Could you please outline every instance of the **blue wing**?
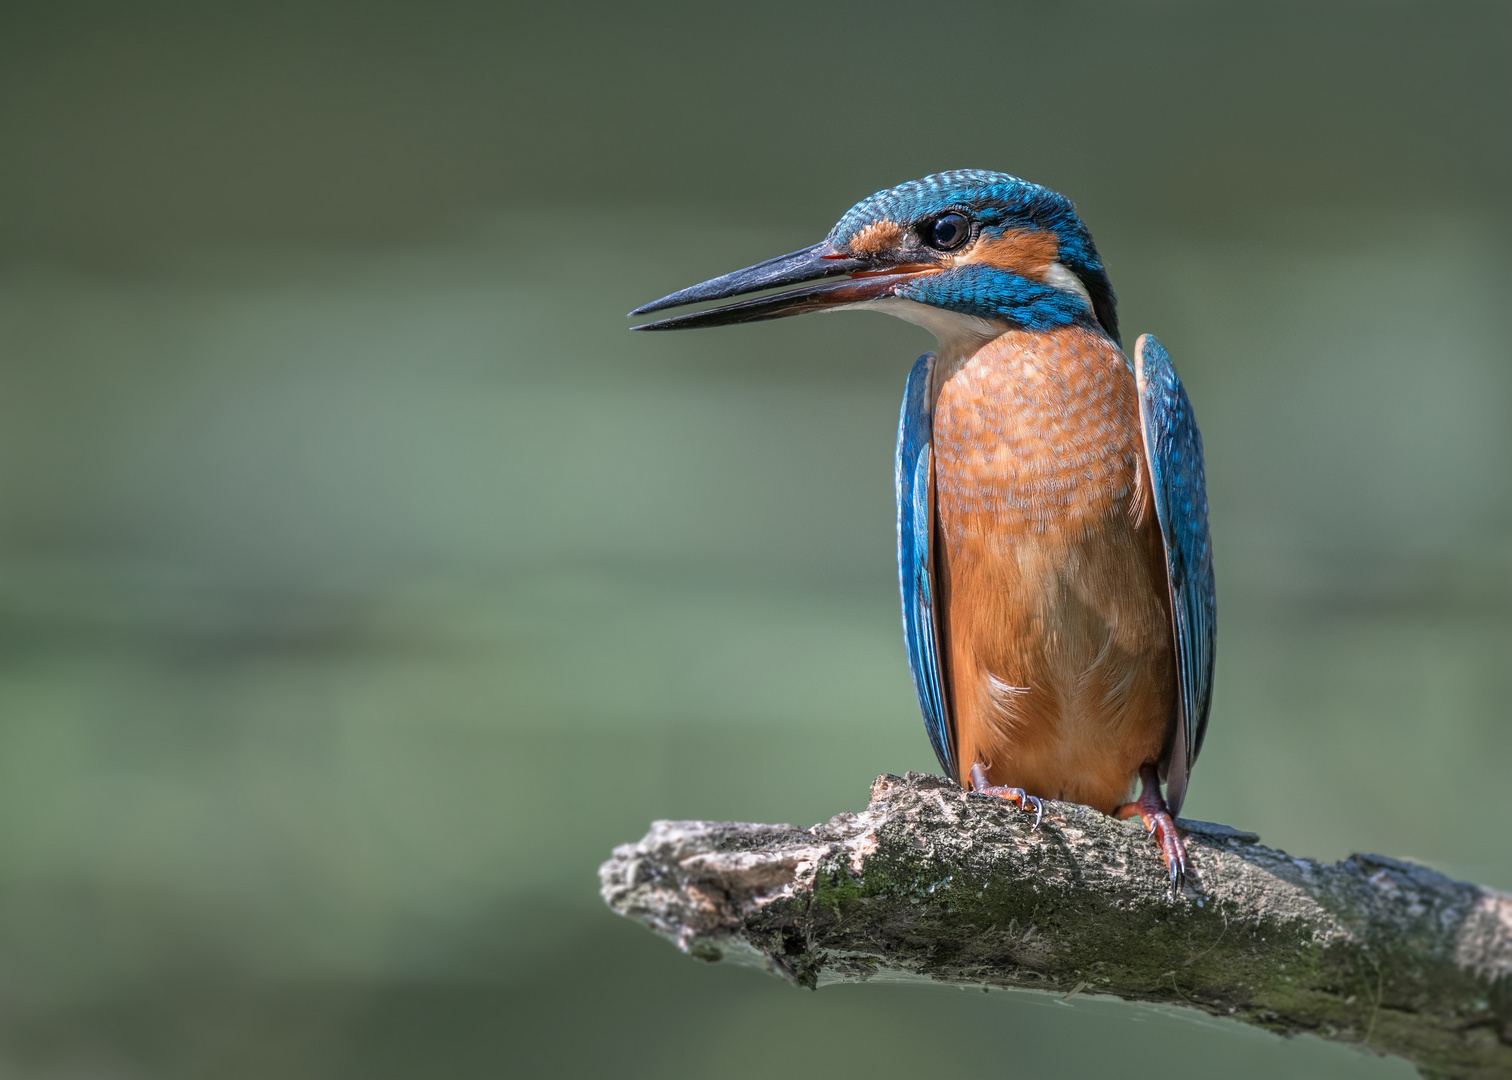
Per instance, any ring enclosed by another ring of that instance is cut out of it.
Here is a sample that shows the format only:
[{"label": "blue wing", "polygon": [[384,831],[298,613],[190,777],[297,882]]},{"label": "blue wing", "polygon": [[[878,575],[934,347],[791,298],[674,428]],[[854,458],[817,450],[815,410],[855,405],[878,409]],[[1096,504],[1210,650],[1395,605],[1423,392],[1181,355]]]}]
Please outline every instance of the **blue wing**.
[{"label": "blue wing", "polygon": [[930,742],[947,777],[959,780],[954,767],[949,717],[939,657],[932,554],[933,526],[933,484],[931,458],[931,406],[928,389],[934,356],[928,353],[916,362],[909,376],[900,415],[895,477],[898,512],[898,557],[903,627],[910,668]]},{"label": "blue wing", "polygon": [[1152,335],[1144,335],[1135,346],[1135,372],[1138,383],[1144,448],[1166,556],[1179,684],[1178,713],[1167,771],[1167,801],[1173,816],[1180,811],[1189,775],[1205,735],[1212,693],[1216,630],[1214,572],[1208,522],[1202,443],[1190,403],[1166,351]]}]

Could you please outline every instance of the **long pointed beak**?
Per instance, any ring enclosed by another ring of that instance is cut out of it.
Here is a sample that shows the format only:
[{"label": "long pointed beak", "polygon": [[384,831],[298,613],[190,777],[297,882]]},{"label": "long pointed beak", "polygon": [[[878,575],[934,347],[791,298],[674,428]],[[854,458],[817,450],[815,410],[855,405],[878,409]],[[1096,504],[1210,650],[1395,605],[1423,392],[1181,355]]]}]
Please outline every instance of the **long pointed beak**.
[{"label": "long pointed beak", "polygon": [[848,274],[865,274],[853,279],[823,283],[632,327],[636,330],[688,329],[760,321],[865,302],[889,295],[906,271],[919,271],[922,267],[896,268],[898,273],[838,252],[826,242],[697,284],[642,306],[629,313],[634,316],[697,302],[723,299],[771,288],[807,283]]}]

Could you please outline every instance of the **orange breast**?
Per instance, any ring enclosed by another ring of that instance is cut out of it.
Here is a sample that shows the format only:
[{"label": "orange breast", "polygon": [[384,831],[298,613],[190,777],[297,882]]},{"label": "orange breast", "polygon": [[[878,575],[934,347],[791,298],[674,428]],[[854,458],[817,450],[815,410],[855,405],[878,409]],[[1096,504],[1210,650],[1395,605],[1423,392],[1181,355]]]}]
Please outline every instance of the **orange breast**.
[{"label": "orange breast", "polygon": [[1048,333],[1011,332],[937,372],[933,430],[943,634],[958,760],[963,775],[980,760],[993,783],[1022,787],[1031,794],[1078,801],[1108,812],[1127,799],[1141,763],[1157,761],[1175,716],[1176,683],[1163,552],[1144,465],[1134,376],[1121,352],[1102,336],[1076,327]]}]

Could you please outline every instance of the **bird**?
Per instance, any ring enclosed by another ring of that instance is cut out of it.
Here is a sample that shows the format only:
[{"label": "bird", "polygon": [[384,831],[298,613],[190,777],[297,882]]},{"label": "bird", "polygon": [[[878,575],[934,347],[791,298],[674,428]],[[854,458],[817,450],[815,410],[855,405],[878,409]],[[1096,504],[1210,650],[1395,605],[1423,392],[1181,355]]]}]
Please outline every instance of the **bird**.
[{"label": "bird", "polygon": [[938,348],[915,361],[905,383],[895,463],[899,579],[907,657],[928,737],[945,774],[962,787],[1004,799],[1041,820],[1045,798],[1077,802],[1123,818],[1138,815],[1161,853],[1173,892],[1188,878],[1187,855],[1177,819],[1205,735],[1212,697],[1216,635],[1216,600],[1202,442],[1190,401],[1165,348],[1148,333],[1124,353],[1113,288],[1093,240],[1070,198],[1003,172],[968,169],[941,172],[883,190],[853,205],[819,243],[680,290],[633,310],[631,316],[758,293],[763,295],[636,325],[643,332],[716,327],[832,310],[881,311],[930,330]]}]

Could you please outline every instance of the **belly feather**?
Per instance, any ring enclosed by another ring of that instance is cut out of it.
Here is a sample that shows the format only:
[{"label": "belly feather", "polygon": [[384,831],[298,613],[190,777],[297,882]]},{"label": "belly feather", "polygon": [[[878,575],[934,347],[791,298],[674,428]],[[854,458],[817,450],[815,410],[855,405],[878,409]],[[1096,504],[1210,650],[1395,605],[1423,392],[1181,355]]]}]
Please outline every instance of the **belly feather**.
[{"label": "belly feather", "polygon": [[1080,801],[1110,812],[1126,795],[1140,764],[1159,757],[1174,715],[1175,679],[1163,556],[1145,481],[1134,378],[1121,353],[1101,336],[1076,329],[1050,334],[1009,333],[941,373],[933,417],[940,590],[957,754],[963,773],[980,760],[994,783],[1023,787],[1032,794]]}]

